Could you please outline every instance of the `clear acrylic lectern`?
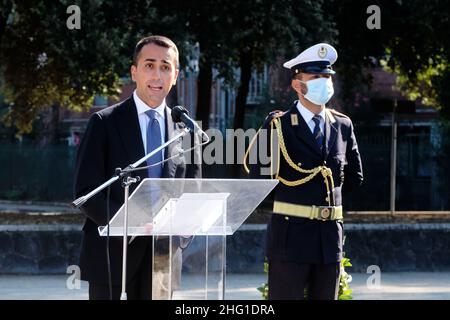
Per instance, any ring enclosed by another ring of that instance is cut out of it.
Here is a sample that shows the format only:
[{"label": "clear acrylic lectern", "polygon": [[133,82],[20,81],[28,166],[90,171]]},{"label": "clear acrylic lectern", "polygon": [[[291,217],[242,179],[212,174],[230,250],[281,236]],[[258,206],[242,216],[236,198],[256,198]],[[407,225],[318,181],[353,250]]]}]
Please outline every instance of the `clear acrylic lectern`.
[{"label": "clear acrylic lectern", "polygon": [[[152,299],[224,299],[226,264],[226,237],[234,233],[277,184],[279,180],[221,179],[159,179],[149,178],[142,181],[128,199],[128,235],[133,237],[138,236],[153,236],[153,244]],[[124,232],[124,206],[122,206],[110,221],[110,236],[122,236]],[[107,226],[99,228],[100,236],[107,236]],[[133,245],[132,238],[128,245]]]}]

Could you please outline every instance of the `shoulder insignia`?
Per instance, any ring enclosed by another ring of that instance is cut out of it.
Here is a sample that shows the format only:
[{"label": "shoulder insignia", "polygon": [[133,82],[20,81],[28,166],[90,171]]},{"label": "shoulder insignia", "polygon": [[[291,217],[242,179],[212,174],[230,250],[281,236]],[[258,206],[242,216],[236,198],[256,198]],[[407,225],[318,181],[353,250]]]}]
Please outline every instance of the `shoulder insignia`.
[{"label": "shoulder insignia", "polygon": [[268,114],[268,118],[272,118],[270,119],[281,117],[286,112],[279,110],[275,110],[273,111]]},{"label": "shoulder insignia", "polygon": [[286,112],[279,110],[274,110],[269,113],[264,122],[264,125],[262,126],[265,126],[272,122],[273,120],[282,116],[286,113]]}]

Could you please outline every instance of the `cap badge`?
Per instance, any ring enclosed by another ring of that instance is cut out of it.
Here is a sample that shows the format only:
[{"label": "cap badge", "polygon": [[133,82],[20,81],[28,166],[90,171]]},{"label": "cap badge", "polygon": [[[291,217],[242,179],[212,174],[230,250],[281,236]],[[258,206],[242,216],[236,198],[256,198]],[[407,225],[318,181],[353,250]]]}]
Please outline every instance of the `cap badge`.
[{"label": "cap badge", "polygon": [[327,53],[327,48],[325,47],[320,47],[318,51],[318,56],[323,59],[324,58],[326,57]]}]

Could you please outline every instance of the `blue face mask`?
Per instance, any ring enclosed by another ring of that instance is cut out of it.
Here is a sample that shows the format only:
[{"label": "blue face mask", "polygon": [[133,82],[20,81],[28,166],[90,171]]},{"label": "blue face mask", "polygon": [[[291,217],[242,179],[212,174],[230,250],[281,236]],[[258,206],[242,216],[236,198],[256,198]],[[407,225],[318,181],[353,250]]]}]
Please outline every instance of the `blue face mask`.
[{"label": "blue face mask", "polygon": [[307,88],[307,93],[303,96],[311,102],[317,105],[324,105],[330,100],[334,93],[333,83],[331,77],[327,78],[320,78],[304,82],[300,80],[301,82],[306,84]]}]

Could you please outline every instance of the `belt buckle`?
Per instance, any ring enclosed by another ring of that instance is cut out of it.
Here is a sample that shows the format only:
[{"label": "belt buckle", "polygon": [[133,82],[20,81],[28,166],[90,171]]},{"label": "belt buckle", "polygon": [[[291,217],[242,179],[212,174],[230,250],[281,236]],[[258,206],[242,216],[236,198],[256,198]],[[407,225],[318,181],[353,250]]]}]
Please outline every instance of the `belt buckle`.
[{"label": "belt buckle", "polygon": [[319,207],[319,218],[323,221],[329,220],[331,218],[332,208],[333,207],[321,207],[323,206]]}]

